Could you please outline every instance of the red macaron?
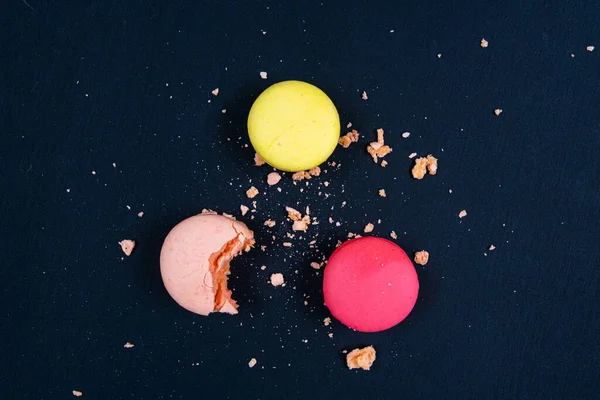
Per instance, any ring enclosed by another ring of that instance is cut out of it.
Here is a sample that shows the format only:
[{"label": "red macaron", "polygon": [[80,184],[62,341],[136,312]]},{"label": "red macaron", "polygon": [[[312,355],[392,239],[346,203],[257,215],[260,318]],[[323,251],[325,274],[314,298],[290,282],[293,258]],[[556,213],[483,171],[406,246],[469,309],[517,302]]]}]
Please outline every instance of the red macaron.
[{"label": "red macaron", "polygon": [[367,332],[383,331],[396,325],[407,317],[416,303],[419,287],[417,274],[410,258],[398,245],[386,239],[375,237],[364,237],[347,241],[334,251],[328,261],[324,274],[323,290],[325,303],[333,316],[345,325],[358,331]]}]

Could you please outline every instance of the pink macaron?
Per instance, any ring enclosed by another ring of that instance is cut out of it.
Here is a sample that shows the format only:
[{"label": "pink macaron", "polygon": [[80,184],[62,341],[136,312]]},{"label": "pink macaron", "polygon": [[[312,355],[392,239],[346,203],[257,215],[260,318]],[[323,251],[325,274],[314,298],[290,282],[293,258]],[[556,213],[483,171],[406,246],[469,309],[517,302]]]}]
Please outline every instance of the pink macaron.
[{"label": "pink macaron", "polygon": [[328,261],[324,274],[323,290],[325,303],[333,316],[348,327],[363,332],[375,332],[388,329],[396,325],[406,318],[413,308],[417,300],[419,285],[417,274],[410,258],[398,245],[386,239],[375,237],[363,237],[347,241],[334,251]]}]

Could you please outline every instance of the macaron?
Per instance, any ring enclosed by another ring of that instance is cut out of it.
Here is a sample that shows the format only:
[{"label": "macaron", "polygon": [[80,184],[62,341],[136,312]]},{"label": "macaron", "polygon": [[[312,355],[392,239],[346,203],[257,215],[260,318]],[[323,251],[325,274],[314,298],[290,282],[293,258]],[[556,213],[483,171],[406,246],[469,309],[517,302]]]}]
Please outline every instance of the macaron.
[{"label": "macaron", "polygon": [[244,223],[213,212],[206,212],[188,218],[176,225],[165,238],[160,255],[160,269],[163,282],[170,296],[182,307],[197,314],[204,315],[214,312],[237,314],[238,305],[231,297],[232,293],[227,286],[230,264],[230,260],[244,250],[249,251],[254,244],[253,233]]},{"label": "macaron", "polygon": [[350,240],[344,243],[333,252],[328,261],[324,274],[323,289],[325,304],[333,316],[346,326],[361,332],[374,332],[386,330],[398,324],[408,316],[416,303],[419,287],[417,274],[410,258],[398,245],[386,239],[370,236]]},{"label": "macaron", "polygon": [[340,122],[337,110],[330,98],[319,88],[306,82],[291,80],[277,83],[271,86],[259,95],[253,104],[248,117],[247,125],[250,141],[255,150],[267,163],[276,168],[284,171],[295,172],[308,170],[317,166],[326,161],[335,149],[340,135]]}]

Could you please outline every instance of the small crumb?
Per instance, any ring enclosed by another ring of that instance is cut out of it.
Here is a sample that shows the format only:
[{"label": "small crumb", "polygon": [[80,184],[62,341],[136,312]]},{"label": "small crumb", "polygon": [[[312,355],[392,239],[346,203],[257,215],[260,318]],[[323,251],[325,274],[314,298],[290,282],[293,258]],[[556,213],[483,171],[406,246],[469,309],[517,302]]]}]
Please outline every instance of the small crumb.
[{"label": "small crumb", "polygon": [[123,347],[129,349],[129,348],[133,348],[134,346],[135,345],[129,342],[126,342]]},{"label": "small crumb", "polygon": [[265,162],[262,158],[258,153],[255,153],[254,159],[255,165],[256,166],[261,166],[265,164]]},{"label": "small crumb", "polygon": [[437,57],[439,60],[442,56],[442,54],[440,53],[439,54],[438,52]]},{"label": "small crumb", "polygon": [[95,175],[96,175],[96,171],[92,171],[92,174]]},{"label": "small crumb", "polygon": [[481,47],[483,48],[487,48],[489,43],[487,40],[482,38],[480,44]]},{"label": "small crumb", "polygon": [[67,193],[70,193],[70,189],[68,187],[66,190]]},{"label": "small crumb", "polygon": [[123,252],[126,256],[130,256],[136,244],[135,241],[131,240],[123,240],[119,242],[118,242]]},{"label": "small crumb", "polygon": [[338,141],[338,144],[342,146],[344,148],[348,148],[352,142],[357,142],[359,138],[359,134],[357,130],[353,129],[351,132],[347,132],[345,135],[340,137]]},{"label": "small crumb", "polygon": [[224,115],[225,114],[227,110],[226,109],[222,109],[221,111]]},{"label": "small crumb", "polygon": [[410,136],[410,132],[404,132],[403,134],[402,132],[402,137],[404,138],[408,138]]},{"label": "small crumb", "polygon": [[326,317],[326,319],[325,317],[323,321],[324,325],[325,326],[329,326],[331,323],[331,319],[330,317]]},{"label": "small crumb", "polygon": [[262,70],[259,74],[262,79],[267,79],[267,72],[263,71]]},{"label": "small crumb", "polygon": [[571,58],[574,58],[575,56],[572,52],[570,55]]},{"label": "small crumb", "polygon": [[240,205],[240,209],[242,216],[245,216],[248,211],[249,211],[249,207],[248,207],[244,205]]},{"label": "small crumb", "polygon": [[263,265],[259,268],[262,270],[266,270],[267,267],[264,265]]},{"label": "small crumb", "polygon": [[253,358],[248,362],[248,366],[251,368],[252,368],[257,364],[257,360],[254,358]]},{"label": "small crumb", "polygon": [[245,192],[248,198],[252,198],[256,197],[259,193],[258,189],[253,186]]},{"label": "small crumb", "polygon": [[430,175],[434,175],[437,173],[438,163],[437,165],[438,160],[430,154],[430,155],[427,156],[427,169]]},{"label": "small crumb", "polygon": [[266,220],[264,223],[264,225],[271,228],[275,226],[276,224],[276,222],[272,220]]},{"label": "small crumb", "polygon": [[490,245],[488,249],[489,251],[493,251],[496,247],[492,244],[493,245]]},{"label": "small crumb", "polygon": [[459,218],[462,218],[466,216],[467,214],[466,210],[461,210],[463,211],[460,211],[459,215],[458,213]]},{"label": "small crumb", "polygon": [[346,357],[347,365],[349,369],[356,369],[361,368],[364,370],[369,370],[376,358],[376,352],[372,345],[361,349],[355,349],[348,353]]},{"label": "small crumb", "polygon": [[138,215],[138,217],[143,217],[144,213],[145,212],[140,212],[136,215]]},{"label": "small crumb", "polygon": [[429,258],[429,254],[427,251],[423,250],[422,251],[416,252],[414,257],[414,261],[418,264],[423,265],[427,264]]},{"label": "small crumb", "polygon": [[375,226],[371,223],[368,223],[364,228],[364,232],[367,233],[369,233],[373,231],[374,227]]},{"label": "small crumb", "polygon": [[398,237],[395,231],[391,231],[390,233],[390,237],[394,239],[398,239],[396,238]]},{"label": "small crumb", "polygon": [[384,189],[380,189],[378,192],[379,196],[384,197],[386,197],[386,193]]},{"label": "small crumb", "polygon": [[590,52],[594,51],[595,47],[593,46],[588,46],[587,45],[586,50]]},{"label": "small crumb", "polygon": [[411,159],[417,156],[417,153],[414,152],[410,154],[409,157]]},{"label": "small crumb", "polygon": [[219,88],[215,88],[217,89],[214,89],[211,93],[216,96],[219,94]]},{"label": "small crumb", "polygon": [[383,161],[379,164],[383,167],[386,167],[388,164],[389,163],[385,160],[381,160]]},{"label": "small crumb", "polygon": [[112,163],[112,165],[115,169],[117,167],[116,163]]},{"label": "small crumb", "polygon": [[290,242],[283,242],[283,246],[286,247],[292,247],[292,243]]},{"label": "small crumb", "polygon": [[317,166],[315,167],[310,169],[308,172],[311,176],[320,176],[321,172],[321,170],[319,166]]},{"label": "small crumb", "polygon": [[269,186],[272,186],[277,184],[281,180],[281,176],[279,173],[275,172],[272,172],[268,174],[267,178],[267,182]]},{"label": "small crumb", "polygon": [[363,91],[361,95],[361,97],[363,100],[367,100],[368,98],[366,91]]},{"label": "small crumb", "polygon": [[317,262],[311,262],[311,264],[310,264],[312,268],[317,270],[321,268],[322,264],[321,264]]},{"label": "small crumb", "polygon": [[415,164],[412,170],[412,174],[413,178],[418,179],[423,179],[427,172],[427,166],[428,162],[426,157],[422,157],[415,159]]},{"label": "small crumb", "polygon": [[285,283],[283,275],[280,273],[273,273],[270,278],[270,281],[272,285],[276,287],[279,286],[283,285]]},{"label": "small crumb", "polygon": [[453,192],[452,189],[449,189],[448,192],[451,193]]},{"label": "small crumb", "polygon": [[82,392],[77,390],[73,390],[72,393],[75,397],[80,397],[84,394]]},{"label": "small crumb", "polygon": [[495,109],[494,112],[495,115],[498,116],[504,111],[501,109]]},{"label": "small crumb", "polygon": [[352,126],[352,123],[350,122],[349,121],[346,127],[349,128]]}]

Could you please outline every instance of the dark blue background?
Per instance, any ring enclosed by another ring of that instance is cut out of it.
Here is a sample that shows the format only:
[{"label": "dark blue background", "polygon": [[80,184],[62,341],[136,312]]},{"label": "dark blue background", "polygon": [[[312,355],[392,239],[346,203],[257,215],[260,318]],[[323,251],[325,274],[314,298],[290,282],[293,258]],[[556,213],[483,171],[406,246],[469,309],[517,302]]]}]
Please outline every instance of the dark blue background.
[{"label": "dark blue background", "polygon": [[[239,399],[322,398],[374,399],[593,398],[599,393],[600,179],[600,4],[596,1],[331,1],[315,2],[239,1],[169,2],[129,1],[62,2],[13,0],[4,3],[1,30],[2,112],[0,164],[1,312],[0,397],[10,399],[69,399],[73,389],[82,390],[85,399],[161,399],[216,398]],[[307,244],[316,235],[319,254],[329,255],[336,241],[381,217],[374,233],[387,237],[391,229],[399,233],[398,243],[410,253],[425,248],[432,254],[428,265],[417,268],[422,287],[416,308],[406,321],[389,331],[373,334],[356,333],[336,323],[325,329],[320,275],[308,266],[316,254]],[[303,192],[286,177],[281,194],[265,185],[266,168],[254,168],[244,125],[252,100],[271,83],[288,79],[306,80],[323,88],[337,105],[343,126],[350,120],[363,135],[360,142],[331,156],[343,165],[314,180]],[[237,214],[249,185],[261,189],[255,220],[244,218],[268,251],[256,250],[233,262],[232,286],[241,311],[238,316],[196,316],[178,307],[167,295],[159,275],[158,256],[163,238],[174,224],[206,207]],[[309,206],[322,222],[289,249],[280,246],[289,225],[278,227],[274,244],[262,220],[283,220],[285,205]],[[377,360],[370,372],[346,370],[342,350],[370,344],[377,348]],[[385,169],[373,164],[363,148],[381,126],[394,150]],[[438,156],[439,175],[419,181],[410,178],[410,152]],[[133,255],[125,260],[116,241],[132,237],[139,243]],[[282,271],[289,281],[284,289],[267,284],[269,273]],[[344,224],[338,228],[326,222],[330,216]],[[246,363],[254,356],[260,362],[251,370]],[[478,46],[482,37],[490,41],[487,50]],[[379,188],[386,188],[387,199],[376,196]],[[464,208],[469,215],[460,221],[456,215]],[[268,80],[259,79],[259,71],[268,71]],[[366,89],[369,101],[359,98]]]}]

